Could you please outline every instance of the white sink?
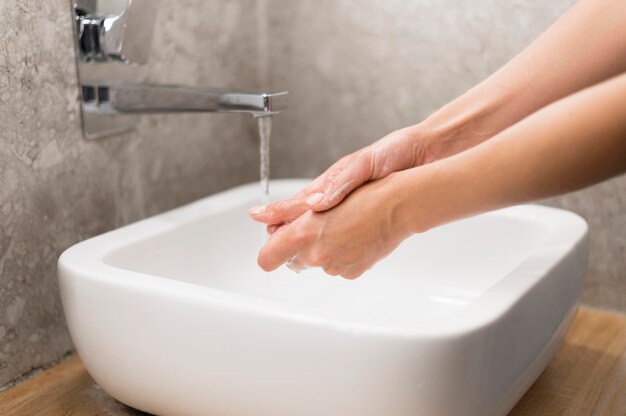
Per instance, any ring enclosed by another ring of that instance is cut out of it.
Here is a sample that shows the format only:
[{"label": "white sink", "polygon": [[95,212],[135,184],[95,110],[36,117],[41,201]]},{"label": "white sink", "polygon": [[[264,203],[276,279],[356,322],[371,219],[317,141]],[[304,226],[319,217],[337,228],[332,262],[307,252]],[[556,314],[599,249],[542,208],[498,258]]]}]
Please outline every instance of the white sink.
[{"label": "white sink", "polygon": [[[242,186],[82,242],[68,249],[59,259],[59,276],[63,304],[74,345],[91,375],[106,392],[130,406],[159,415],[302,416],[327,416],[506,415],[550,361],[574,314],[583,283],[588,245],[585,220],[567,211],[538,206],[520,206],[478,216],[414,236],[362,277],[353,282],[312,270],[296,274],[284,267],[267,274],[256,265],[257,252],[264,238],[264,227],[248,219],[247,208],[258,203],[259,187],[256,183]],[[291,195],[306,182],[298,180],[274,181],[271,186],[276,199]]]}]

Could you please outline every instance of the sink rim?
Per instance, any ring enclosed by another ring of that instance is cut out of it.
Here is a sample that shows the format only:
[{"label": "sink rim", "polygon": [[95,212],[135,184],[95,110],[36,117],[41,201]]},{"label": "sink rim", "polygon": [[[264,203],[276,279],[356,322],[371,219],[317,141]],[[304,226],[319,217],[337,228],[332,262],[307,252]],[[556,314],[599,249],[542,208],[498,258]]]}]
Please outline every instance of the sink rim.
[{"label": "sink rim", "polygon": [[[544,278],[573,251],[588,238],[588,225],[582,217],[569,211],[539,205],[524,205],[497,210],[481,215],[496,215],[525,219],[539,224],[548,230],[546,238],[519,264],[494,285],[461,309],[464,318],[459,321],[457,313],[434,318],[427,326],[420,322],[409,328],[388,327],[377,325],[316,316],[299,312],[260,298],[117,267],[106,263],[107,255],[128,245],[173,229],[181,225],[220,211],[256,201],[250,196],[258,194],[258,183],[249,183],[214,194],[194,202],[113,230],[78,243],[64,251],[58,262],[59,273],[77,278],[91,279],[124,288],[145,291],[167,292],[168,296],[182,296],[200,301],[209,301],[223,308],[297,321],[310,325],[322,326],[338,331],[363,334],[369,333],[381,336],[420,338],[445,338],[461,336],[489,325],[512,309],[519,300]],[[307,183],[308,179],[284,179],[271,181],[272,189],[278,193],[290,191]]]}]

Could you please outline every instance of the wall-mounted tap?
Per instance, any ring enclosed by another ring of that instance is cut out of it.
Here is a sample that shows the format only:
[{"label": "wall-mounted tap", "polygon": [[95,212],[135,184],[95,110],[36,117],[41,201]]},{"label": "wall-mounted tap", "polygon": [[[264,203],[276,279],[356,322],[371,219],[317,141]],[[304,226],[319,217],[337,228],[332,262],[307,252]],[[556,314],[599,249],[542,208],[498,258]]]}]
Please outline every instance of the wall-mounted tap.
[{"label": "wall-mounted tap", "polygon": [[163,85],[147,85],[132,81],[133,65],[147,63],[159,0],[75,0],[74,5],[79,81],[81,88],[81,110],[84,135],[90,139],[116,134],[132,129],[137,123],[136,114],[183,112],[235,112],[261,116],[276,114],[287,107],[287,92],[257,92],[198,87]]},{"label": "wall-mounted tap", "polygon": [[209,88],[162,85],[154,85],[123,83],[110,83],[95,85],[82,85],[83,111],[106,114],[138,114],[184,112],[233,112],[246,113],[256,116],[264,116],[278,113],[287,107],[287,92],[270,93],[260,92],[246,92]]}]

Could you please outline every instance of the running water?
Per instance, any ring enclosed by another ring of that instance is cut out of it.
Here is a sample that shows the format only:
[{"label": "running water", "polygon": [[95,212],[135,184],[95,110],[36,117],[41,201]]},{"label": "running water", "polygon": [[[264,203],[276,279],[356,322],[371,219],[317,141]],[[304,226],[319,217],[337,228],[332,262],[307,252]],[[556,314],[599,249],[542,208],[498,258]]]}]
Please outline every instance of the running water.
[{"label": "running water", "polygon": [[[271,116],[262,116],[257,118],[260,141],[260,183],[262,192],[261,195],[261,204],[265,206],[269,204],[270,200],[269,193],[270,156],[270,140],[272,120]],[[271,283],[269,274],[265,274],[262,292],[263,297],[269,297],[271,292]],[[263,246],[267,240],[267,234],[264,226],[261,239],[261,246]]]},{"label": "running water", "polygon": [[261,203],[266,206],[269,202],[269,185],[270,163],[270,140],[272,121],[271,116],[258,117],[258,125],[260,140],[260,181],[262,192]]}]

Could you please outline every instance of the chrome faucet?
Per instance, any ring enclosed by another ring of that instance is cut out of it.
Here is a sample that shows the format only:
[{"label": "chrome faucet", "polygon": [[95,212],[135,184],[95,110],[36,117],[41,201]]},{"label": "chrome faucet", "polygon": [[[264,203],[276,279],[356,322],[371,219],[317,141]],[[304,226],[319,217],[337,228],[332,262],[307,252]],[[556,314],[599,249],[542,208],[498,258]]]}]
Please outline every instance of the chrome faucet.
[{"label": "chrome faucet", "polygon": [[[136,114],[183,112],[226,112],[247,113],[256,117],[275,114],[287,108],[287,92],[253,92],[200,87],[143,84],[132,81],[133,65],[147,63],[158,4],[158,0],[75,0],[74,7],[79,80],[81,88],[81,112],[84,136],[90,139],[116,134],[132,129],[137,123]],[[98,68],[107,65],[106,71]]]},{"label": "chrome faucet", "polygon": [[243,92],[212,88],[122,83],[110,83],[95,85],[82,85],[83,111],[114,115],[119,114],[137,114],[187,112],[233,112],[246,113],[256,116],[264,116],[278,113],[287,107],[287,92],[270,93],[260,92]]}]

